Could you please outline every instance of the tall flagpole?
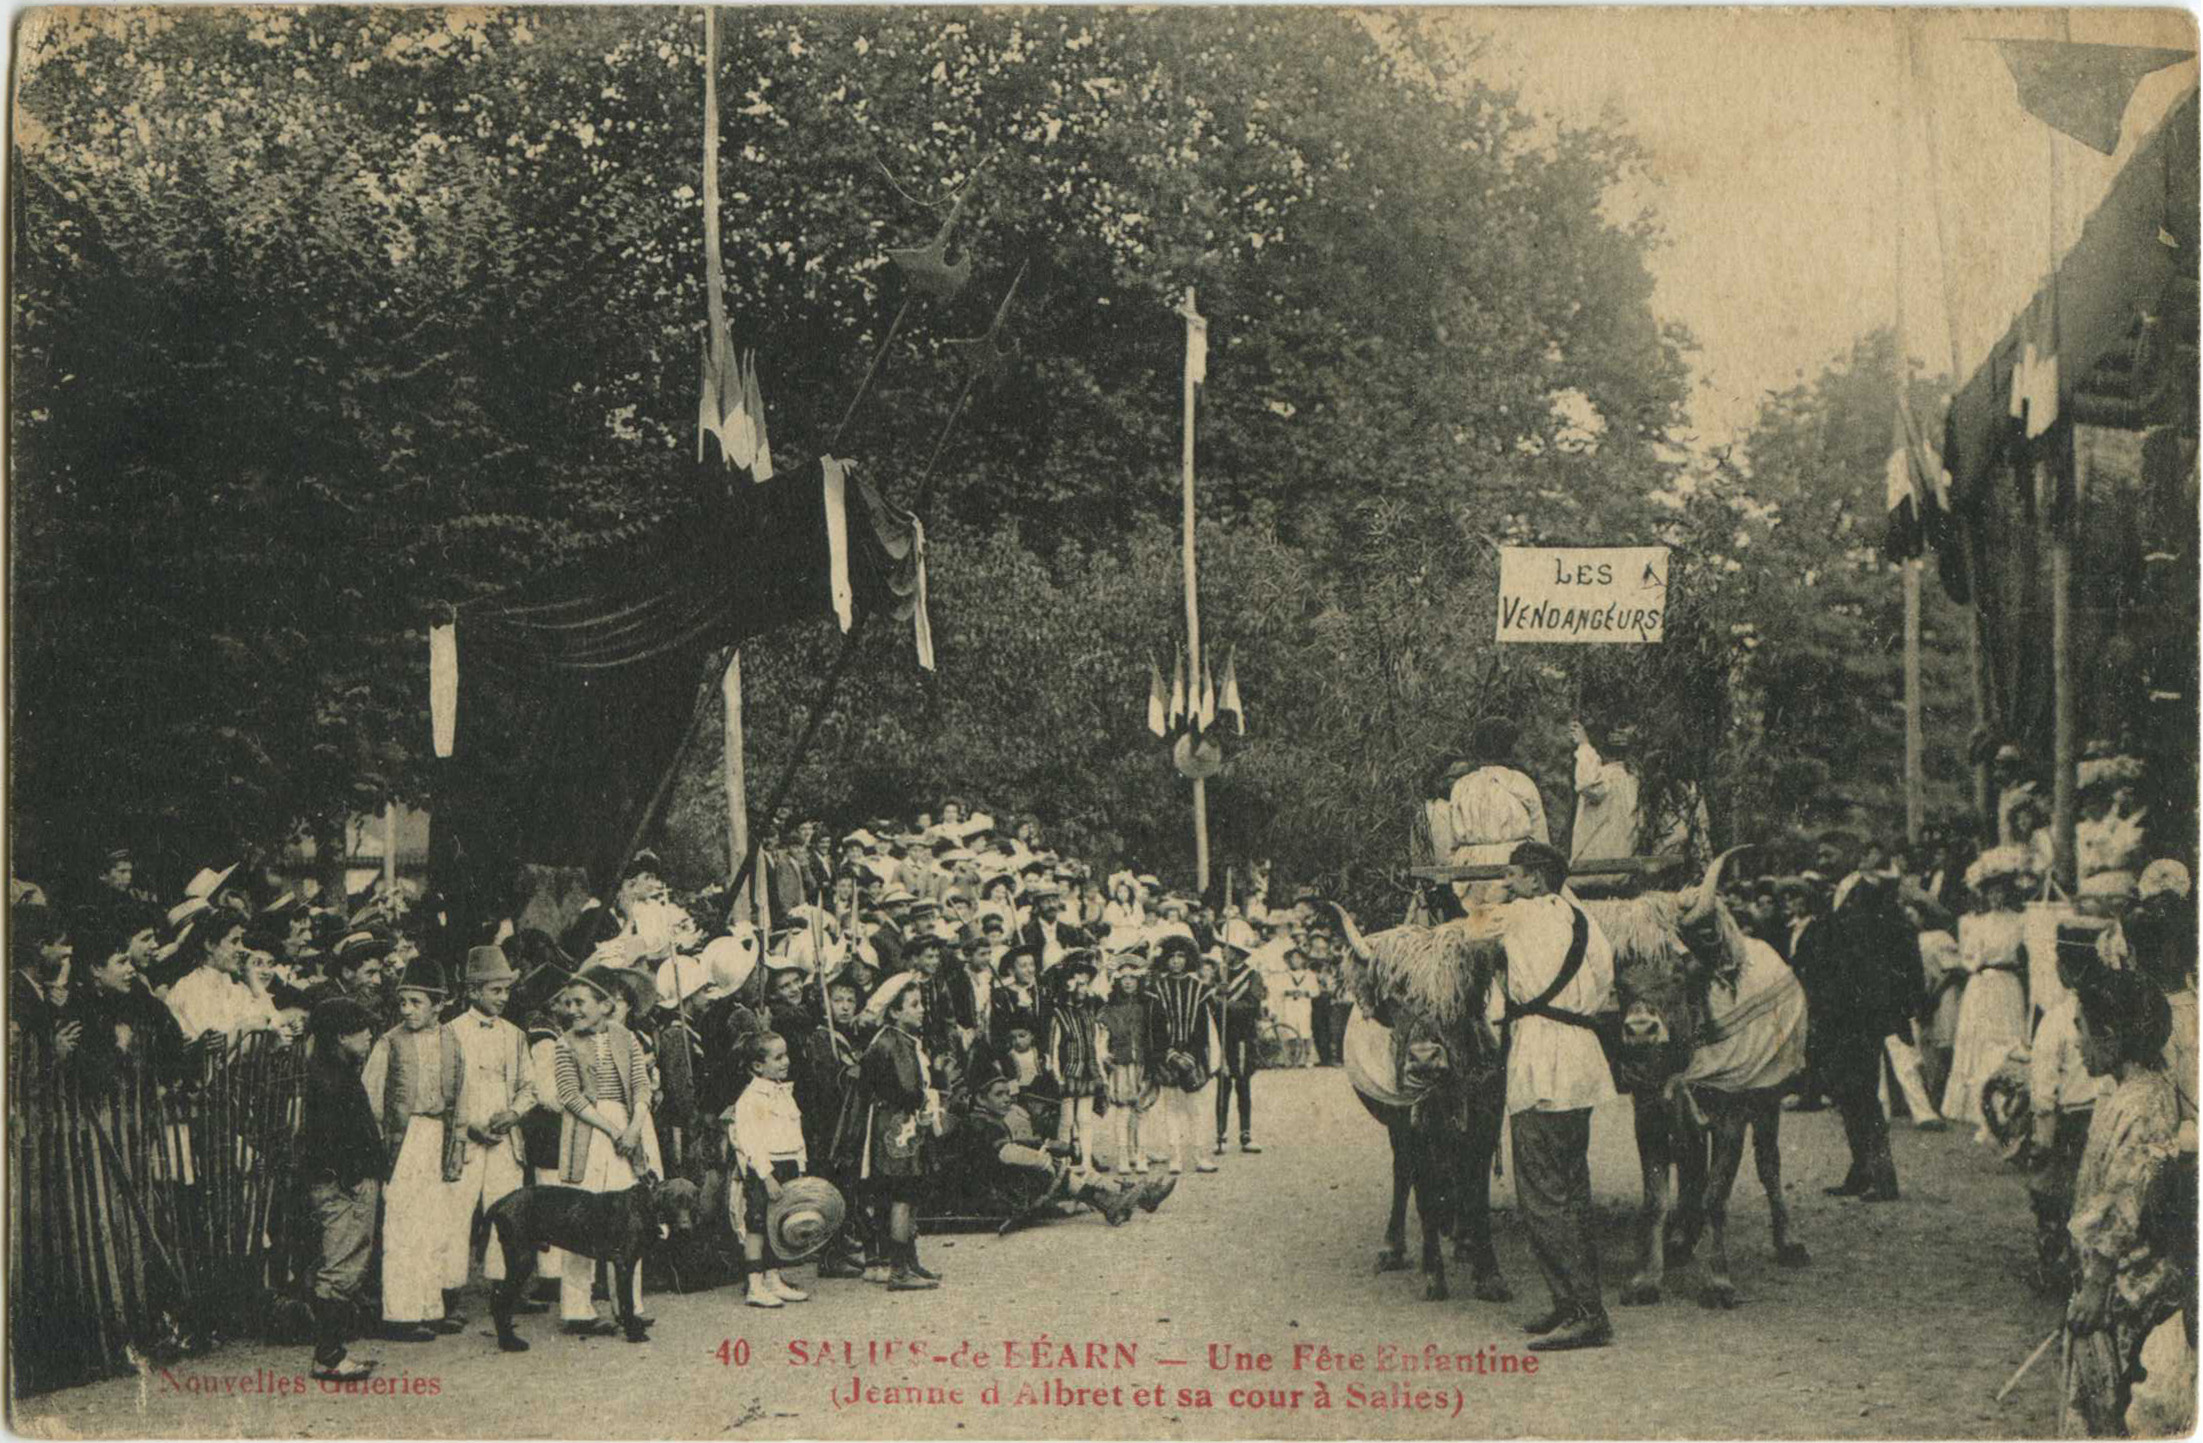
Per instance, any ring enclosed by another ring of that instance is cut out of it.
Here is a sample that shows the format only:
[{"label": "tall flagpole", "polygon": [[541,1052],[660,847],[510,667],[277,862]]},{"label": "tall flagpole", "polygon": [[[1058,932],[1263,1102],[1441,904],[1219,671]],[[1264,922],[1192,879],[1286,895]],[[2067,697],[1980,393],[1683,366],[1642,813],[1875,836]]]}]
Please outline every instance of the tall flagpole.
[{"label": "tall flagpole", "polygon": [[[1931,103],[1923,111],[1929,187],[1935,231],[1949,355],[1949,382],[1953,403],[1964,378],[1959,315],[1941,163],[1939,110]],[[1967,588],[1966,636],[1970,689],[1976,728],[1987,728],[1991,718],[1981,611],[1973,560],[1973,539],[1962,516],[1954,512],[1944,519],[1958,529],[1958,559]],[[1988,756],[1984,755],[1972,764],[1971,791],[1977,837],[1994,841],[1994,801],[1991,794]],[[1916,33],[1911,48],[1911,76],[1915,94],[1928,94],[1925,53]]]},{"label": "tall flagpole", "polygon": [[[703,174],[703,224],[707,289],[708,345],[716,349],[727,332],[719,199],[719,112],[716,84],[720,45],[715,6],[705,5]],[[721,683],[723,706],[723,780],[730,823],[728,873],[730,884],[737,881],[749,847],[740,648],[729,648]],[[750,899],[736,898],[731,904],[762,925],[762,867],[753,871]]]},{"label": "tall flagpole", "polygon": [[[2045,508],[2050,529],[2054,711],[2052,836],[2054,873],[2068,890],[2076,886],[2076,795],[2077,715],[2071,664],[2071,510],[2078,506],[2077,493],[2064,515],[2058,506],[2059,471],[2077,448],[2069,443],[2035,464],[2049,473],[2051,504]],[[2059,134],[2054,126],[2046,126],[2050,151],[2051,192],[2049,246],[2051,321],[2051,355],[2059,366],[2061,378],[2057,391],[2062,393],[2063,359],[2058,275],[2062,237],[2063,186]],[[2070,10],[2056,11],[2059,40],[2070,42]],[[2062,406],[2062,394],[2052,403]]]},{"label": "tall flagpole", "polygon": [[[1896,199],[1893,274],[1894,283],[1895,403],[1892,414],[1892,454],[1901,455],[1910,470],[1912,452],[1905,418],[1909,400],[1910,366],[1906,341],[1905,279],[1907,120],[1911,41],[1910,18],[1903,10],[1892,11],[1897,41],[1897,102],[1892,109],[1893,163]],[[1904,769],[1907,843],[1916,847],[1922,840],[1924,817],[1924,740],[1920,649],[1921,635],[1921,558],[1916,555],[1901,558],[1904,613]],[[1919,524],[1926,525],[1925,497],[1914,497]]]},{"label": "tall flagpole", "polygon": [[[1202,324],[1195,306],[1195,289],[1187,287],[1181,313],[1186,319],[1188,346],[1183,382],[1182,467],[1183,471],[1183,554],[1188,642],[1188,672],[1189,710],[1198,711],[1191,697],[1200,684],[1201,660],[1195,542],[1195,499],[1194,488],[1196,379],[1192,362],[1196,328]],[[1204,778],[1192,777],[1197,894],[1206,896],[1210,867]]]}]

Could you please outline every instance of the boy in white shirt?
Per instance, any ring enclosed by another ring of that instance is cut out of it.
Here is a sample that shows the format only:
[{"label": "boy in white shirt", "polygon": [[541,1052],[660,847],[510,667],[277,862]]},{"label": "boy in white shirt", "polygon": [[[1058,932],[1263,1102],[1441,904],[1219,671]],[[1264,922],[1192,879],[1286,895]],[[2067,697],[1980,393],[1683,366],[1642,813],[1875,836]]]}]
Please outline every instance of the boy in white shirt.
[{"label": "boy in white shirt", "polygon": [[745,1229],[744,1250],[748,1274],[748,1305],[769,1309],[808,1299],[809,1294],[787,1282],[777,1268],[765,1267],[768,1208],[781,1194],[783,1184],[803,1175],[808,1161],[800,1114],[790,1080],[790,1060],[786,1041],[776,1033],[762,1032],[749,1037],[744,1051],[752,1077],[733,1106],[730,1136],[736,1158],[736,1177],[742,1189]]}]

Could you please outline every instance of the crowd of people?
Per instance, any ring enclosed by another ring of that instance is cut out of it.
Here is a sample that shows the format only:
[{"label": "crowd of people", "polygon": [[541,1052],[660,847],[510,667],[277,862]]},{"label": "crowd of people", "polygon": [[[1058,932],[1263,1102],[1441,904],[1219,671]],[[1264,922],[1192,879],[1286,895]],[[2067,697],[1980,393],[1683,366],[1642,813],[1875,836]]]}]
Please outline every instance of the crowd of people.
[{"label": "crowd of people", "polygon": [[1804,983],[1809,1003],[1808,1066],[1789,1107],[1841,1109],[1854,1160],[1850,1174],[1828,1192],[1876,1202],[1900,1196],[1884,1119],[1897,1110],[1926,1132],[1960,1125],[2022,1172],[2036,1232],[2032,1285],[2069,1303],[2068,1413],[2093,1437],[2184,1429],[2192,1418],[2196,1220],[2197,912],[2189,868],[2175,857],[2151,856],[2134,795],[2141,764],[2102,748],[2080,768],[2076,891],[2068,898],[2053,886],[2047,814],[2015,748],[1998,755],[1998,833],[1983,846],[1963,826],[1932,830],[1919,849],[1832,833],[1821,838],[1810,867],[1734,882],[1727,901],[1744,927],[1782,955]]},{"label": "crowd of people", "polygon": [[[1788,1107],[1839,1110],[1851,1162],[1829,1194],[1880,1204],[1901,1199],[1887,1119],[1899,1109],[1924,1131],[1965,1124],[2024,1171],[2037,1234],[2036,1287],[2068,1301],[2066,1415],[2092,1436],[2184,1430],[2192,1424],[2195,1377],[2197,914],[2185,837],[2152,839],[2144,763],[2108,742],[2091,742],[2077,768],[2073,896],[2056,889],[2049,789],[2019,747],[1978,737],[1997,797],[1991,837],[1964,823],[1930,829],[1917,848],[1837,831],[1758,849],[1759,874],[1732,873],[1725,902],[1740,926],[1787,962],[1806,992],[1806,1057]],[[1523,884],[1524,859],[1557,867],[1542,788],[1517,759],[1518,730],[1507,718],[1489,718],[1433,769],[1415,840],[1420,857],[1493,873],[1454,882],[1460,902],[1487,906],[1560,890]],[[1609,894],[1694,868],[1709,853],[1705,807],[1687,784],[1653,790],[1638,769],[1631,728],[1573,723],[1575,806],[1567,869],[1569,896]],[[1569,1264],[1588,1201],[1580,1136],[1555,1133],[1553,1118],[1584,1119],[1601,1088],[1518,1083],[1519,1037],[1507,1083],[1524,1209],[1556,1307],[1540,1327],[1576,1330],[1565,1346],[1597,1346],[1609,1337],[1591,1263]],[[1508,922],[1510,1016],[1524,959],[1543,955]],[[1602,1002],[1586,993],[1560,1021],[1589,1030]],[[1587,1059],[1575,1071],[1597,1082],[1604,1069]],[[1563,936],[1554,930],[1543,951],[1560,956]]]},{"label": "crowd of people", "polygon": [[[772,832],[751,888],[676,895],[649,852],[634,858],[613,892],[544,927],[504,919],[480,937],[457,936],[440,901],[405,885],[341,897],[266,868],[202,869],[171,906],[146,894],[124,849],[76,888],[13,883],[10,1043],[88,1087],[130,1075],[182,1080],[245,1045],[302,1048],[308,1061],[294,1161],[318,1248],[311,1278],[320,1376],[358,1376],[347,1348],[365,1294],[382,1337],[417,1342],[460,1330],[459,1290],[506,1267],[480,1219],[498,1199],[531,1182],[614,1193],[650,1176],[717,1178],[715,1216],[737,1242],[747,1304],[774,1309],[809,1300],[776,1250],[775,1212],[806,1178],[829,1182],[849,1214],[817,1251],[817,1278],[920,1292],[943,1283],[919,1249],[927,1225],[981,1219],[1007,1230],[1087,1211],[1120,1226],[1256,1142],[1253,1076],[1261,1065],[1337,1065],[1348,993],[1323,909],[1272,904],[1264,871],[1222,905],[1056,854],[1030,818],[1004,825],[952,798],[906,825],[880,820],[835,839],[813,822]],[[1836,832],[1772,856],[1796,865],[1729,881],[1730,913],[1793,968],[1808,996],[1807,1065],[1790,1106],[1839,1110],[1853,1163],[1831,1194],[1882,1203],[1900,1198],[1887,1117],[1899,1109],[1920,1129],[1966,1126],[2024,1170],[2038,1232],[2037,1285],[2069,1297],[2071,1407],[2095,1433],[2166,1406],[2162,1378],[2192,1361],[2196,913],[2187,867],[2150,851],[2138,764],[2100,747],[2081,768],[2077,895],[2053,896],[2042,793],[2011,748],[1998,755],[1996,835],[1986,846],[1955,825],[1911,848]],[[1704,808],[1687,792],[1654,818],[1621,730],[1575,728],[1577,812],[1568,856],[1550,849],[1540,788],[1512,762],[1513,728],[1493,722],[1434,775],[1423,856],[1506,871],[1506,879],[1462,884],[1464,901],[1583,894],[1644,881],[1599,864],[1665,850],[1687,867],[1704,853]],[[569,1331],[611,1331],[594,1262],[558,1255],[543,1266]],[[1552,1145],[1556,1218],[1579,1187],[1578,1146]],[[1514,1128],[1528,1187],[1547,1117]],[[1557,1284],[1555,1330],[1596,1343],[1597,1319],[1569,1317]]]},{"label": "crowd of people", "polygon": [[[310,1276],[317,1375],[347,1380],[367,1369],[348,1352],[365,1302],[382,1339],[419,1343],[463,1329],[460,1290],[507,1271],[483,1218],[497,1200],[530,1183],[616,1193],[649,1176],[715,1179],[713,1218],[738,1244],[747,1303],[769,1309],[809,1300],[774,1249],[774,1211],[801,1177],[829,1181],[849,1213],[816,1258],[818,1277],[924,1291],[942,1282],[918,1250],[926,1220],[994,1222],[1002,1231],[1089,1211],[1115,1227],[1161,1205],[1184,1174],[1215,1172],[1233,1149],[1256,1155],[1253,1073],[1261,1066],[1335,1063],[1346,1004],[1331,933],[1299,909],[1268,906],[1266,876],[1217,909],[1128,870],[1106,877],[1045,847],[1036,821],[1002,825],[952,799],[906,826],[880,820],[833,840],[813,823],[772,833],[751,887],[676,895],[650,852],[635,857],[612,893],[545,928],[503,920],[477,938],[459,935],[441,901],[401,882],[344,896],[267,868],[202,869],[171,906],[141,890],[132,855],[118,848],[77,888],[14,882],[11,1044],[84,1087],[123,1075],[180,1085],[247,1047],[299,1048],[305,1067],[294,1162],[318,1251]],[[594,1261],[554,1254],[541,1265],[569,1332],[611,1332]]]}]

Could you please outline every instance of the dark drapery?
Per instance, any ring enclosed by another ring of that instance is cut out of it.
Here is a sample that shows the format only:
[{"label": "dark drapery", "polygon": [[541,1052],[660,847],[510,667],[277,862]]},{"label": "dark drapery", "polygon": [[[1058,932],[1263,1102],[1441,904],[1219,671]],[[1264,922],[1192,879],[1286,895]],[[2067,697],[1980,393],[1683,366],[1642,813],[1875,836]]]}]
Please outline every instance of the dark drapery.
[{"label": "dark drapery", "polygon": [[[448,886],[491,897],[502,894],[518,861],[585,867],[600,883],[625,860],[618,855],[660,778],[676,757],[721,650],[793,623],[833,616],[823,467],[815,460],[760,484],[705,474],[707,500],[639,536],[602,548],[504,593],[459,606],[456,623],[459,688],[454,756],[444,764],[439,823],[455,827]],[[912,517],[888,505],[864,478],[851,473],[845,489],[847,571],[855,615],[879,611],[907,626],[914,609],[920,561]]]}]

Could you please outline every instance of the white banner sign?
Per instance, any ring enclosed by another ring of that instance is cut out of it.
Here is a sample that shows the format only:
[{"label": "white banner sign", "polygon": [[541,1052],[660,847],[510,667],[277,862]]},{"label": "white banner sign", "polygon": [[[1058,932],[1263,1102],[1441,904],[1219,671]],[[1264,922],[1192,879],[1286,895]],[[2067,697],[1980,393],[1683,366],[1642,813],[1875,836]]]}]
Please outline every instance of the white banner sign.
[{"label": "white banner sign", "polygon": [[1669,554],[1665,547],[1624,548],[1502,548],[1496,636],[1499,642],[1642,644],[1663,641]]}]

